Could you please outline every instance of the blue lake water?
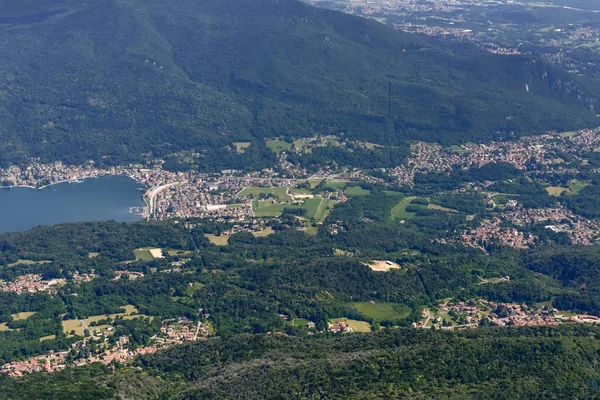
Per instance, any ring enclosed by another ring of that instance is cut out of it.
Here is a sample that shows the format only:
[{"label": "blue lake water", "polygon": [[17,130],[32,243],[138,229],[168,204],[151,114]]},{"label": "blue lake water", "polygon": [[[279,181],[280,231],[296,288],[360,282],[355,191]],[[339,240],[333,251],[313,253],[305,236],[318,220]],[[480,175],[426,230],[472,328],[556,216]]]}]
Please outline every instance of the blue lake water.
[{"label": "blue lake water", "polygon": [[119,176],[108,176],[92,179],[87,179],[80,183],[62,183],[45,188],[41,190],[26,188],[0,188],[0,232],[24,231],[38,225],[51,225],[70,222],[114,220],[124,222],[138,221],[142,218],[135,213],[130,212],[131,207],[141,207],[145,205],[142,197],[144,186],[131,178]]}]

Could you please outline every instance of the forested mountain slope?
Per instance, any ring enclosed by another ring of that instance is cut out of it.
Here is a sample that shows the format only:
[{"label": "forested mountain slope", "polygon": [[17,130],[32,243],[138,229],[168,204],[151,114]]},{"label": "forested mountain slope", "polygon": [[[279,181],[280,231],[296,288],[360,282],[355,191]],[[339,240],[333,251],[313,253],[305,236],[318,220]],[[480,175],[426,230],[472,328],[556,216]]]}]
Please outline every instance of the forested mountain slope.
[{"label": "forested mountain slope", "polygon": [[450,143],[595,125],[598,91],[587,82],[539,61],[519,56],[495,56],[472,48],[393,31],[377,22],[312,7],[294,0],[185,0],[23,1],[9,0],[0,6],[0,165],[8,165],[36,155],[46,160],[62,159],[74,163],[109,156],[104,162],[134,161],[150,151],[159,156],[185,149],[204,149],[242,140],[285,135],[301,136],[331,132],[385,144],[397,144],[408,138]]},{"label": "forested mountain slope", "polygon": [[75,370],[69,369],[52,375],[34,374],[19,380],[3,380],[3,398],[88,399],[126,398],[131,399],[162,398],[189,399],[384,399],[395,398],[418,399],[532,399],[559,398],[596,398],[599,388],[598,331],[595,327],[570,327],[487,329],[457,333],[400,329],[364,335],[295,338],[282,336],[242,335],[225,340],[217,339],[181,346],[138,361],[144,372],[136,372],[127,367],[111,371],[100,365]]}]

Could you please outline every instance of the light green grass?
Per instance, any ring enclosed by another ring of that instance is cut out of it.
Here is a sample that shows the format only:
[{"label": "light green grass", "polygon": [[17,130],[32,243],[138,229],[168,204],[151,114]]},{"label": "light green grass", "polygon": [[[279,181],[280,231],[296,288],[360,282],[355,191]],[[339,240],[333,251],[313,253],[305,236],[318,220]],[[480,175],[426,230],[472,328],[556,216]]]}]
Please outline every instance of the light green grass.
[{"label": "light green grass", "polygon": [[148,249],[137,249],[133,251],[135,252],[134,253],[136,260],[149,261],[155,260],[154,259],[154,258]]},{"label": "light green grass", "polygon": [[185,256],[193,254],[193,251],[179,250],[170,249],[166,251],[169,256]]},{"label": "light green grass", "polygon": [[292,145],[291,143],[288,143],[282,140],[269,140],[266,142],[266,146],[271,150],[276,153],[280,153],[282,151],[291,149]]},{"label": "light green grass", "polygon": [[404,319],[409,316],[411,311],[410,308],[404,305],[391,303],[378,303],[372,304],[368,302],[357,302],[353,303],[349,303],[350,306],[366,317],[379,322],[384,321],[394,321]]},{"label": "light green grass", "polygon": [[577,195],[590,183],[582,181],[578,180],[575,180],[569,184],[570,194],[575,195]]},{"label": "light green grass", "polygon": [[407,197],[403,199],[392,209],[391,214],[392,219],[409,219],[413,218],[416,214],[411,212],[407,212],[406,209],[412,200],[417,197]]},{"label": "light green grass", "polygon": [[451,145],[453,146],[449,146],[448,149],[458,154],[464,154],[473,152],[469,149],[466,149],[458,145]]},{"label": "light green grass", "polygon": [[553,186],[548,186],[550,187],[546,187],[545,189],[549,195],[554,196],[560,196],[563,192],[568,191],[569,191],[569,188],[565,187]]},{"label": "light green grass", "polygon": [[56,335],[50,335],[42,337],[38,340],[41,342],[49,340],[53,340],[56,339]]},{"label": "light green grass", "polygon": [[449,213],[458,213],[458,211],[457,210],[445,207],[431,203],[426,207],[429,209],[443,211]]},{"label": "light green grass", "polygon": [[262,187],[249,187],[242,190],[239,194],[241,196],[251,196],[257,197],[261,194],[270,195],[275,198],[283,200],[288,200],[292,198],[287,192],[288,189],[285,187],[261,188]]},{"label": "light green grass", "polygon": [[48,260],[37,261],[22,259],[21,259],[13,263],[7,265],[10,267],[15,266],[20,264],[27,265],[34,265],[47,264],[52,262]]},{"label": "light green grass", "polygon": [[335,324],[342,321],[346,322],[350,328],[351,327],[355,332],[371,332],[371,326],[368,322],[355,320],[344,318],[337,318],[329,321],[331,324]]},{"label": "light green grass", "polygon": [[306,327],[309,321],[305,319],[293,319],[291,322],[292,325],[296,327]]},{"label": "light green grass", "polygon": [[185,291],[186,295],[190,297],[192,297],[194,294],[196,292],[206,285],[199,282],[194,282],[190,287],[189,284]]},{"label": "light green grass", "polygon": [[273,227],[266,227],[266,228],[256,232],[252,232],[253,236],[258,237],[266,237],[276,232],[271,228]]},{"label": "light green grass", "polygon": [[21,313],[11,314],[11,316],[14,321],[23,320],[24,320],[36,314],[36,312],[19,312]]},{"label": "light green grass", "polygon": [[[325,187],[333,189],[337,189],[336,190],[344,187],[348,183],[345,181],[341,181],[329,180],[325,182]],[[315,181],[317,182],[315,186],[316,186],[321,182],[319,181]]]},{"label": "light green grass", "polygon": [[217,236],[213,234],[207,234],[203,235],[214,245],[219,246],[224,246],[228,245],[229,238],[230,237],[225,235]]},{"label": "light green grass", "polygon": [[568,132],[564,132],[560,133],[560,137],[567,138],[575,136],[578,133],[574,131],[566,131]]},{"label": "light green grass", "polygon": [[364,189],[359,186],[350,186],[352,187],[348,187],[345,189],[346,193],[349,197],[358,196],[362,196],[370,194],[370,190],[368,190]]},{"label": "light green grass", "polygon": [[243,153],[251,144],[251,142],[234,142],[233,144],[235,148],[238,153]]},{"label": "light green grass", "polygon": [[314,214],[314,219],[318,221],[323,221],[329,214],[333,209],[337,203],[337,201],[332,200],[323,198],[320,202],[318,207],[315,213]]}]

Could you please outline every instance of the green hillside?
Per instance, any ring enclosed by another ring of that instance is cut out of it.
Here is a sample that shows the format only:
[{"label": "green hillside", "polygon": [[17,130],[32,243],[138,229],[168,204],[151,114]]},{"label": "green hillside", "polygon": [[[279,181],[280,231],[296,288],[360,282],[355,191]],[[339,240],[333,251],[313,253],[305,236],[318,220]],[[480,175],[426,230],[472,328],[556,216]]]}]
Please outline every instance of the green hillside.
[{"label": "green hillside", "polygon": [[380,144],[398,143],[415,138],[451,143],[541,132],[551,129],[566,131],[595,123],[596,88],[545,63],[524,57],[491,55],[471,47],[396,32],[374,21],[310,7],[294,0],[187,0],[23,1],[9,0],[0,4],[0,165],[8,165],[35,156],[47,160],[62,159],[76,164],[91,158],[110,163],[139,160],[144,154],[165,155],[185,149],[213,149],[230,143],[284,135],[309,136],[315,133],[338,133]]}]

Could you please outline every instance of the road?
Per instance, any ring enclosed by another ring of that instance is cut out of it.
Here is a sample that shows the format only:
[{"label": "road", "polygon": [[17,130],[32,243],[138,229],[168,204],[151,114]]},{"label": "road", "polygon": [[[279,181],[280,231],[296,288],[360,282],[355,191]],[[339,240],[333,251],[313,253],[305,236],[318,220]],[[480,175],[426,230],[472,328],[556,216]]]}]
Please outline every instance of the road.
[{"label": "road", "polygon": [[156,196],[162,191],[168,188],[181,184],[181,182],[173,182],[166,184],[162,185],[149,189],[145,194],[148,207],[147,214],[148,217],[152,216],[154,213],[156,205]]}]

